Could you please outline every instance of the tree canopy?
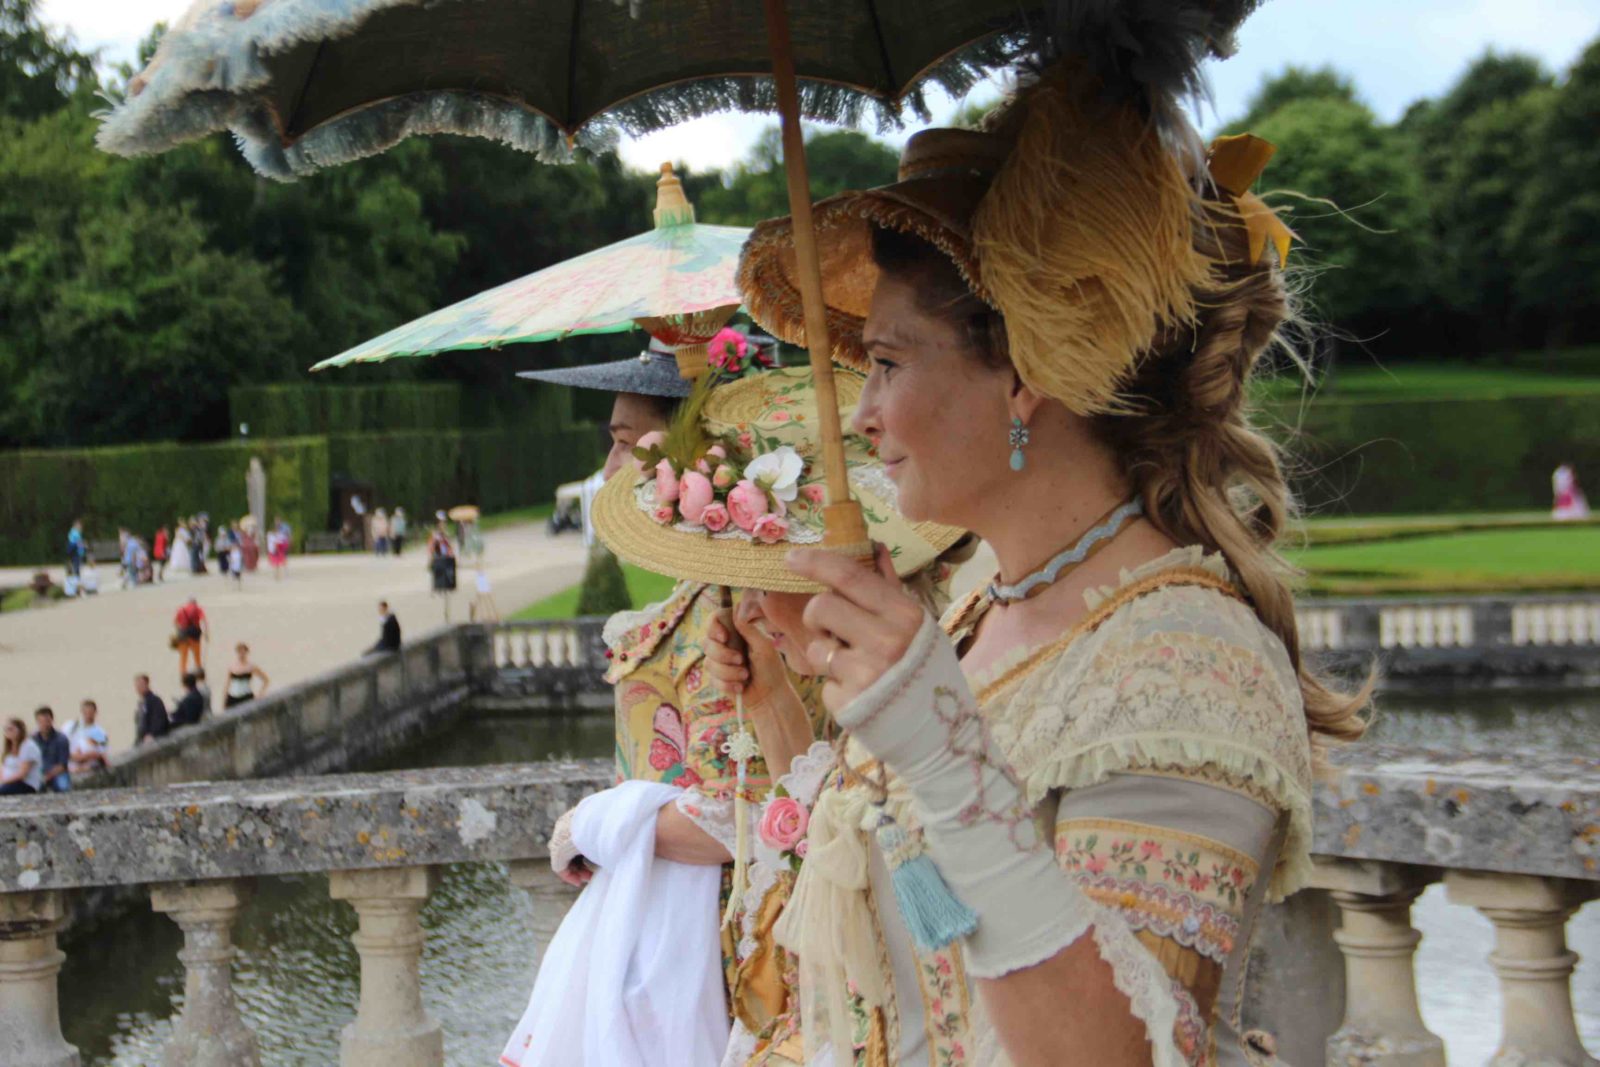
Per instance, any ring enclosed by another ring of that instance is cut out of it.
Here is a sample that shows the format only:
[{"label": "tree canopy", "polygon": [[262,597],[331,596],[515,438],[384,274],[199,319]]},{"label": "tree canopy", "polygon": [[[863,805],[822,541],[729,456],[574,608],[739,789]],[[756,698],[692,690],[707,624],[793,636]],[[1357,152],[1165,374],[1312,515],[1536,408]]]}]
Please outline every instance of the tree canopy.
[{"label": "tree canopy", "polygon": [[[0,337],[0,446],[223,437],[229,385],[301,379],[311,363],[448,303],[649,227],[657,174],[629,169],[612,155],[554,168],[487,141],[448,136],[411,140],[386,153],[287,185],[253,175],[224,135],[135,161],[105,156],[93,144],[98,94],[117,95],[131,71],[109,71],[40,21],[36,0],[0,0]],[[1392,359],[1483,354],[1600,339],[1600,49],[1597,42],[1559,78],[1525,55],[1485,53],[1437,98],[1420,101],[1393,125],[1372,114],[1349,77],[1332,68],[1289,67],[1263,83],[1231,130],[1249,128],[1280,146],[1259,187],[1291,214],[1313,316]],[[701,221],[745,225],[789,211],[776,127],[726,170],[680,171]],[[814,197],[891,182],[898,151],[856,131],[816,130],[807,139]],[[483,382],[504,380],[508,360],[461,356],[364,368],[363,377],[448,376]],[[599,358],[616,343],[577,339],[540,358]],[[162,32],[157,25],[140,51],[148,57]]]}]

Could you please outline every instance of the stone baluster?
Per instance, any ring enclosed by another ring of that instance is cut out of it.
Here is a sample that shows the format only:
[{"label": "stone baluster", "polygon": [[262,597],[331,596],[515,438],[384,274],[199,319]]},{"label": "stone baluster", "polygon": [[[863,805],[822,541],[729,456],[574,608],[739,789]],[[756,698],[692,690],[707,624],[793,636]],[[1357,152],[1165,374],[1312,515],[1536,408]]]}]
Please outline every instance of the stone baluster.
[{"label": "stone baluster", "polygon": [[77,1050],[65,1041],[60,1026],[57,977],[66,956],[57,948],[56,935],[64,915],[63,899],[59,891],[0,893],[0,1063],[10,1067],[78,1067],[80,1060]]},{"label": "stone baluster", "polygon": [[164,1067],[258,1067],[260,1060],[257,1040],[240,1015],[233,992],[232,965],[236,952],[232,944],[232,928],[253,887],[241,879],[168,883],[151,888],[153,910],[170,915],[184,933],[184,947],[178,955],[186,970],[184,1006],[163,1055]]},{"label": "stone baluster", "polygon": [[352,939],[360,958],[360,995],[356,1019],[341,1033],[341,1067],[440,1067],[444,1063],[442,1026],[422,1005],[419,964],[424,940],[418,913],[437,884],[437,871],[429,866],[330,872],[330,889],[333,899],[350,901],[358,913],[359,929]]},{"label": "stone baluster", "polygon": [[541,858],[532,860],[515,860],[510,865],[510,877],[512,885],[527,892],[531,903],[531,925],[533,934],[535,969],[542,961],[543,955],[565,915],[580,891],[561,881],[551,869],[548,859]]},{"label": "stone baluster", "polygon": [[1420,1016],[1413,956],[1422,936],[1411,924],[1411,904],[1438,873],[1405,865],[1318,857],[1314,885],[1327,889],[1341,913],[1342,925],[1333,935],[1345,959],[1345,1017],[1338,1031],[1327,1042],[1327,1063],[1393,1067],[1446,1067],[1442,1041],[1426,1029]]},{"label": "stone baluster", "polygon": [[1495,947],[1488,960],[1500,981],[1502,1032],[1499,1048],[1490,1062],[1491,1067],[1532,1064],[1542,1067],[1594,1067],[1599,1062],[1585,1052],[1575,1024],[1570,981],[1578,956],[1566,947],[1565,923],[1585,899],[1592,899],[1599,890],[1594,884],[1534,876],[1470,871],[1450,871],[1445,874],[1446,891],[1451,902],[1474,907],[1489,919],[1495,928]]}]

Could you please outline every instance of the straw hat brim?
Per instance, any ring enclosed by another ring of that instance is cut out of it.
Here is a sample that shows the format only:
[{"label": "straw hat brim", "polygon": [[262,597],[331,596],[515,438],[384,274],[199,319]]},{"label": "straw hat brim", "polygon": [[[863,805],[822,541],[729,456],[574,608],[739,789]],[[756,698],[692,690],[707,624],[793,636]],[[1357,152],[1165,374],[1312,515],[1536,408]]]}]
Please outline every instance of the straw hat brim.
[{"label": "straw hat brim", "polygon": [[[641,568],[681,580],[778,592],[819,593],[823,588],[789,571],[785,561],[787,553],[797,546],[791,543],[765,544],[738,537],[715,537],[702,533],[681,531],[659,523],[637,505],[635,491],[645,476],[630,465],[611,478],[596,496],[591,514],[598,536],[616,556]],[[925,568],[963,536],[963,531],[935,523],[912,523],[874,495],[856,486],[855,493],[869,517],[869,527],[874,539],[891,545],[897,572],[903,577]]]}]

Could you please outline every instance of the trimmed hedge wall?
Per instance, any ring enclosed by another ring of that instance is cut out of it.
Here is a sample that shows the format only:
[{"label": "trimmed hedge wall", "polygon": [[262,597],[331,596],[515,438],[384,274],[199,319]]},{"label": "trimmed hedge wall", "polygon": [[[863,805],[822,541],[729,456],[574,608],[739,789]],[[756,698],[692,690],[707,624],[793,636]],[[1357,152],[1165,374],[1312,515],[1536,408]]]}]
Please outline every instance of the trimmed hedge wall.
[{"label": "trimmed hedge wall", "polygon": [[329,436],[330,474],[372,483],[375,506],[402,506],[415,517],[468,502],[490,513],[552,500],[557,485],[586,477],[605,461],[598,427],[584,425],[550,429],[522,427],[449,433],[413,432]]},{"label": "trimmed hedge wall", "polygon": [[1289,448],[1295,470],[1291,477],[1310,514],[1434,513],[1547,509],[1551,503],[1551,473],[1561,462],[1571,463],[1592,496],[1600,487],[1600,402],[1593,396],[1547,396],[1518,398],[1420,401],[1318,400],[1301,413],[1296,405],[1271,405],[1263,410],[1268,431]]},{"label": "trimmed hedge wall", "polygon": [[251,438],[331,434],[390,433],[427,430],[488,429],[529,425],[567,425],[573,422],[572,390],[541,383],[518,381],[509,388],[464,385],[456,382],[420,382],[411,381],[368,385],[320,385],[300,383],[232,387],[229,391],[230,430],[235,432],[241,423],[248,424]]},{"label": "trimmed hedge wall", "polygon": [[335,433],[379,432],[411,430],[453,430],[461,426],[462,390],[459,384],[410,382],[364,386],[320,386],[297,384],[240,386],[229,389],[230,427],[235,433],[241,423],[248,424],[250,436],[268,438]]},{"label": "trimmed hedge wall", "polygon": [[67,532],[74,518],[83,518],[88,539],[112,539],[123,525],[148,539],[158,525],[204,510],[216,520],[232,520],[247,511],[245,478],[251,456],[260,456],[267,476],[267,520],[281,513],[300,532],[326,526],[329,497],[329,448],[321,437],[202,444],[162,443],[89,449],[31,450],[0,453],[0,564],[17,566],[62,560]]}]

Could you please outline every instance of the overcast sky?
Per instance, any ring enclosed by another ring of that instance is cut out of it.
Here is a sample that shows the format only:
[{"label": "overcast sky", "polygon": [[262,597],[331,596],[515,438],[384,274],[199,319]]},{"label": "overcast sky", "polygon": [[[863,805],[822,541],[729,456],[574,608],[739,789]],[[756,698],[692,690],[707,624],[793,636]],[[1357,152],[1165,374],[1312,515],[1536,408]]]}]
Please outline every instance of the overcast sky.
[{"label": "overcast sky", "polygon": [[[1291,64],[1314,66],[1329,64],[1352,76],[1364,100],[1387,122],[1397,118],[1412,101],[1439,93],[1457,77],[1465,65],[1488,48],[1531,53],[1559,72],[1600,32],[1600,0],[1268,0],[1240,31],[1238,55],[1210,67],[1217,114],[1205,116],[1202,125],[1209,128],[1240,113],[1263,77]],[[157,20],[174,21],[188,5],[181,0],[43,0],[45,20],[71,32],[80,48],[100,48],[111,63],[131,59],[141,38]],[[624,144],[621,155],[635,166],[651,170],[663,160],[681,160],[696,168],[726,166],[740,159],[771,118],[725,114],[706,118]],[[962,102],[945,99],[935,108],[937,120],[954,113]],[[998,94],[996,87],[974,89],[974,99],[985,100]]]}]

